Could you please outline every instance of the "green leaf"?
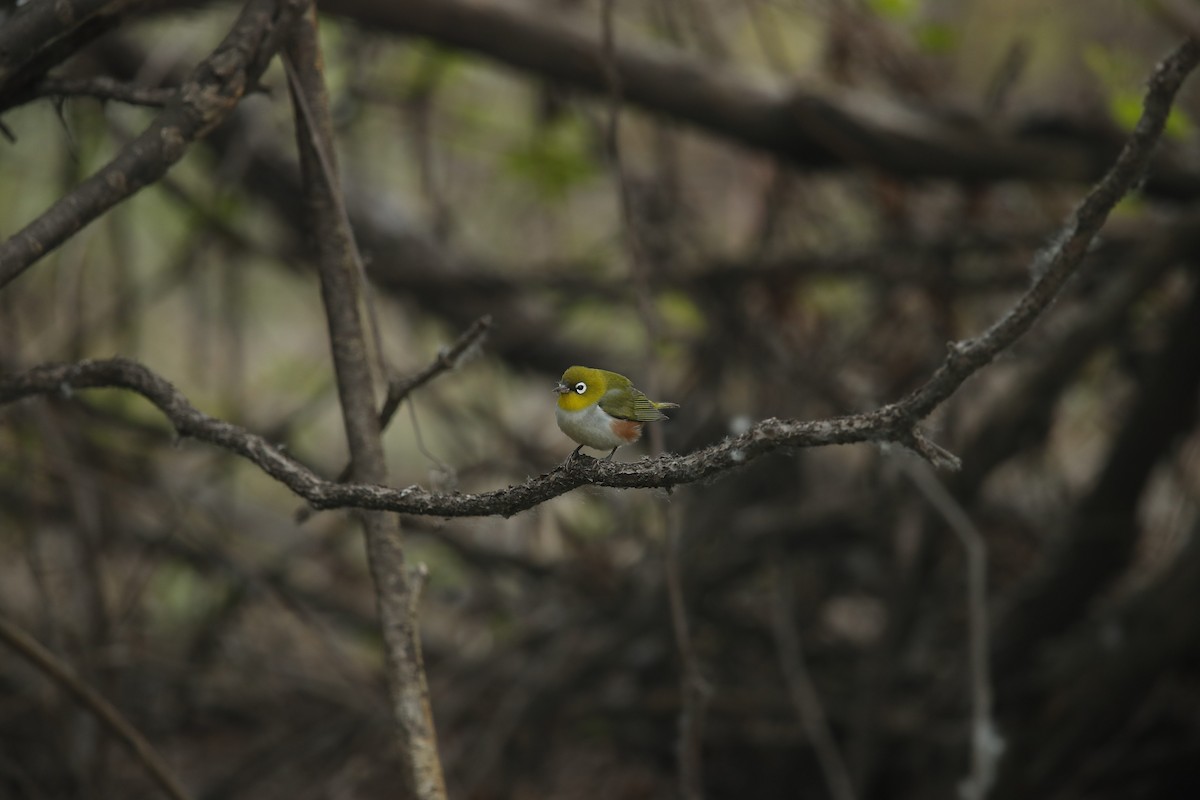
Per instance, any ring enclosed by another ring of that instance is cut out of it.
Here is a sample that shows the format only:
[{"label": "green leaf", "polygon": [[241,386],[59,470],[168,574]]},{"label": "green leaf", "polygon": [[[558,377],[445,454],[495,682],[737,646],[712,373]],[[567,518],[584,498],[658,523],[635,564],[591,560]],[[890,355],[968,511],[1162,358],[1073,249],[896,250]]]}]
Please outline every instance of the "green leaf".
[{"label": "green leaf", "polygon": [[408,63],[402,73],[407,76],[405,89],[406,93],[414,95],[428,93],[441,85],[466,64],[466,58],[457,52],[431,43],[423,42],[414,45],[408,53]]},{"label": "green leaf", "polygon": [[[1142,92],[1143,86],[1142,69],[1129,54],[1099,45],[1091,45],[1084,49],[1083,57],[1084,63],[1105,91],[1108,111],[1114,121],[1125,131],[1132,130],[1141,116],[1143,108]],[[1169,114],[1166,126],[1166,135],[1175,139],[1185,138],[1191,135],[1195,127],[1185,112],[1174,107]]]},{"label": "green leaf", "polygon": [[1165,133],[1168,138],[1179,140],[1190,139],[1195,135],[1196,127],[1187,112],[1177,107],[1173,107],[1170,112],[1166,124]]},{"label": "green leaf", "polygon": [[921,0],[869,0],[869,7],[879,15],[899,19],[909,18],[918,10]]},{"label": "green leaf", "polygon": [[944,23],[927,23],[919,27],[916,32],[916,38],[918,45],[922,51],[928,54],[943,54],[951,52],[957,48],[958,44],[957,32],[953,27]]},{"label": "green leaf", "polygon": [[657,298],[657,305],[659,313],[669,326],[674,330],[690,335],[698,335],[705,330],[705,319],[703,311],[696,303],[691,296],[681,292],[665,292]]},{"label": "green leaf", "polygon": [[1109,112],[1113,118],[1122,129],[1129,131],[1133,129],[1141,115],[1142,109],[1141,96],[1134,92],[1113,92],[1109,99]]},{"label": "green leaf", "polygon": [[533,187],[545,200],[560,200],[572,189],[584,183],[597,174],[598,168],[590,154],[586,130],[577,119],[565,117],[550,125],[539,128],[528,142],[510,148],[505,155],[504,163],[511,175]]}]

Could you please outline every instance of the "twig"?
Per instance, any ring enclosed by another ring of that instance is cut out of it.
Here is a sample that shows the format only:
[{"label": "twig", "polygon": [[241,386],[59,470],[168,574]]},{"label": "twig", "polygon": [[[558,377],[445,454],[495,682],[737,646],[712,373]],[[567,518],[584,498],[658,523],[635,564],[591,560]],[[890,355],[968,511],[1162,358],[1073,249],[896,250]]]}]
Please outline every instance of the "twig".
[{"label": "twig", "polygon": [[856,795],[845,763],[831,729],[817,690],[806,665],[791,608],[791,593],[781,564],[776,561],[771,570],[772,596],[772,628],[781,669],[788,692],[797,714],[815,753],[830,794],[836,800],[854,800]]},{"label": "twig", "polygon": [[167,795],[178,800],[188,800],[189,795],[158,752],[124,716],[100,694],[78,678],[70,668],[28,634],[0,616],[0,639],[6,644],[69,692],[129,747],[130,751]]},{"label": "twig", "polygon": [[984,800],[995,781],[999,759],[1003,752],[1004,744],[997,731],[992,714],[992,684],[990,674],[990,652],[988,636],[987,587],[986,583],[987,555],[986,541],[962,507],[925,463],[902,457],[897,460],[901,469],[956,535],[963,547],[967,559],[968,662],[971,709],[970,744],[970,775],[960,785],[962,800]]},{"label": "twig", "polygon": [[308,0],[249,0],[233,27],[217,49],[191,72],[177,93],[144,132],[121,149],[115,158],[11,237],[0,244],[0,287],[4,286],[103,213],[165,175],[169,168],[186,154],[191,143],[205,136],[231,113],[248,90],[254,86],[277,49],[279,34],[306,4]]},{"label": "twig", "polygon": [[[166,106],[179,92],[181,88],[174,86],[142,86],[117,80],[108,76],[82,78],[46,77],[26,92],[29,99],[52,98],[64,99],[71,97],[90,98],[105,102],[120,102],[135,106],[158,108]],[[265,87],[257,85],[247,88],[246,93],[264,93],[268,91]]]},{"label": "twig", "polygon": [[148,87],[122,82],[106,76],[100,76],[91,78],[73,79],[48,77],[39,82],[31,91],[31,98],[50,97],[88,97],[103,101],[116,101],[138,106],[153,107],[164,107],[179,91],[177,87]]},{"label": "twig", "polygon": [[681,565],[682,522],[680,513],[674,506],[664,512],[667,519],[667,544],[664,554],[664,563],[672,627],[681,663],[681,685],[682,699],[678,723],[679,727],[677,745],[679,764],[680,793],[684,800],[700,800],[703,796],[703,770],[702,751],[704,724],[711,688],[701,673],[690,632],[682,583]]},{"label": "twig", "polygon": [[618,171],[619,183],[624,183],[619,174],[619,142],[620,112],[622,101],[622,90],[620,74],[615,61],[615,45],[614,16],[616,0],[602,0],[601,11],[601,41],[600,45],[601,65],[608,100],[608,114],[605,135],[605,143],[608,154]]},{"label": "twig", "polygon": [[[466,355],[486,335],[492,324],[491,315],[484,315],[475,321],[450,347],[441,349],[433,361],[417,373],[404,379],[396,379],[389,382],[387,396],[379,413],[379,427],[385,431],[400,406],[412,393],[443,373],[457,367]],[[313,508],[307,506],[297,510],[295,517],[298,523],[303,522],[311,516]],[[343,483],[349,479],[351,467],[349,462],[338,475],[336,482]]]},{"label": "twig", "polygon": [[426,446],[417,415],[415,403],[409,402],[407,406],[412,430],[418,452],[434,465],[439,477],[431,482],[438,488],[451,488],[457,484],[457,473],[455,469],[441,460]]},{"label": "twig", "polygon": [[409,395],[444,372],[449,371],[457,367],[465,355],[486,335],[492,324],[491,315],[484,315],[472,323],[449,348],[441,350],[433,361],[419,372],[407,378],[389,382],[387,396],[379,415],[380,427],[386,429],[399,407]]}]

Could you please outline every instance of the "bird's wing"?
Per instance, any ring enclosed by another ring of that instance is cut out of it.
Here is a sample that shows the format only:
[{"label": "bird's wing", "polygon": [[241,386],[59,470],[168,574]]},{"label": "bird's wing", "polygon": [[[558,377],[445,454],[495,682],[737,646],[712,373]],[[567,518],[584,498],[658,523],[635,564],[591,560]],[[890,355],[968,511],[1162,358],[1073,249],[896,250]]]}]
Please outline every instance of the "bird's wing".
[{"label": "bird's wing", "polygon": [[[601,398],[599,402],[600,408],[611,416],[622,419],[644,422],[662,420],[668,417],[659,410],[654,402],[650,401],[644,393],[631,387],[624,388],[616,387],[608,390]],[[667,408],[671,406],[667,404],[660,404]]]}]

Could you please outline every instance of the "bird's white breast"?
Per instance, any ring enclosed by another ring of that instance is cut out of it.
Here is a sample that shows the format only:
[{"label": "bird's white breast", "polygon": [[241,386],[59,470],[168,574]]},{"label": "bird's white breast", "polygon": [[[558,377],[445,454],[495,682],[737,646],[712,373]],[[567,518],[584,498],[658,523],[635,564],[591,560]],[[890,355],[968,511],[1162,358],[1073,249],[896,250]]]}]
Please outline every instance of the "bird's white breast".
[{"label": "bird's white breast", "polygon": [[616,434],[612,430],[613,417],[603,411],[597,403],[577,411],[569,411],[559,407],[555,408],[557,424],[564,433],[577,442],[592,448],[607,450],[630,443]]}]

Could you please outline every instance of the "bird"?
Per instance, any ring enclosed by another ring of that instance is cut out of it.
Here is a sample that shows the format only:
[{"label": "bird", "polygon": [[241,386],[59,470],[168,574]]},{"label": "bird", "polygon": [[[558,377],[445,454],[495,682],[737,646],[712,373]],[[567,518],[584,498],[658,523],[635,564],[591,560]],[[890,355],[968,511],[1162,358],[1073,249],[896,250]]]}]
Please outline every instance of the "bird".
[{"label": "bird", "polygon": [[556,420],[560,430],[580,445],[570,454],[573,459],[584,446],[602,450],[612,448],[605,460],[611,461],[617,448],[640,440],[645,423],[669,418],[662,410],[679,408],[678,404],[652,401],[625,376],[611,371],[580,366],[572,366],[566,370],[553,390],[558,394]]}]

